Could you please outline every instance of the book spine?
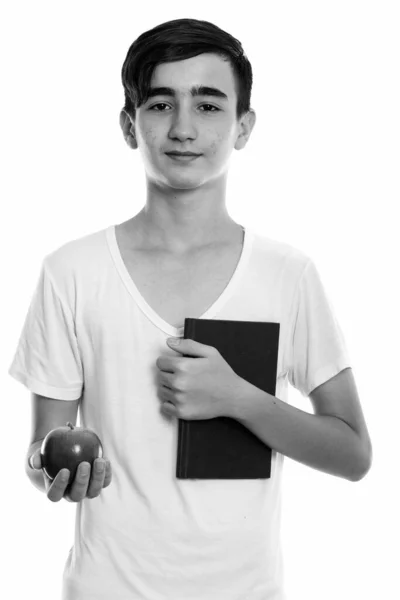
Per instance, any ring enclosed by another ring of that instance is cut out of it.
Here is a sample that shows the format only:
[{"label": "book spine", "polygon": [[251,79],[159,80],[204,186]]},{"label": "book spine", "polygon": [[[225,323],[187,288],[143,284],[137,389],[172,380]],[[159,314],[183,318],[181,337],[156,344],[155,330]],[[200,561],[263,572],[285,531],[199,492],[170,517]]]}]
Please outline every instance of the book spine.
[{"label": "book spine", "polygon": [[[189,457],[190,454],[189,449],[189,443],[190,437],[189,433],[190,427],[190,421],[186,420],[183,420],[183,432],[182,439],[184,440],[184,444],[182,449],[183,469],[183,475],[186,479],[188,475]],[[189,319],[185,322],[184,339],[195,339],[195,333],[196,319]]]}]

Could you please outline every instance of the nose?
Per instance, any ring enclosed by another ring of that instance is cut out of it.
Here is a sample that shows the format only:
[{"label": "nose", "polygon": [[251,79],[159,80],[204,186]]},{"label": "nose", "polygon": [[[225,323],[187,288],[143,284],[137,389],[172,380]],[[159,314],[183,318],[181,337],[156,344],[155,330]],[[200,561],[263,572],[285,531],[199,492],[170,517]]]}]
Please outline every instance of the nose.
[{"label": "nose", "polygon": [[177,139],[181,141],[188,139],[195,139],[197,135],[196,129],[194,125],[192,117],[189,109],[182,107],[181,108],[177,108],[173,116],[169,133],[169,137],[172,139]]}]

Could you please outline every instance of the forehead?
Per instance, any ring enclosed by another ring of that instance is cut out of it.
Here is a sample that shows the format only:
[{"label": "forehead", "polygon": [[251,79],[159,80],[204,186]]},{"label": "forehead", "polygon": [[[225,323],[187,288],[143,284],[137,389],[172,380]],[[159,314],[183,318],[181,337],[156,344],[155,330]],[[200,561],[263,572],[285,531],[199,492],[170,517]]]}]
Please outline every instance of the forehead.
[{"label": "forehead", "polygon": [[218,88],[227,94],[228,98],[235,96],[235,80],[230,62],[215,54],[209,53],[204,53],[197,56],[184,60],[159,64],[154,70],[150,84],[152,88],[166,86],[176,89],[178,93],[189,94],[190,90],[193,86],[200,85]]}]

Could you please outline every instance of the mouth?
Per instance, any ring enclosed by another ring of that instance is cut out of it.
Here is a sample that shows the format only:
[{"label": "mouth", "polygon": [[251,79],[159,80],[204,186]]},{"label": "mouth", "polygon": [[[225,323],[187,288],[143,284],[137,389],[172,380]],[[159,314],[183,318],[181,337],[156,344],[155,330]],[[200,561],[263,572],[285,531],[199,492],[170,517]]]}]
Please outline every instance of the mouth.
[{"label": "mouth", "polygon": [[186,162],[195,160],[201,156],[201,154],[187,153],[182,153],[173,152],[169,153],[164,153],[172,159]]}]

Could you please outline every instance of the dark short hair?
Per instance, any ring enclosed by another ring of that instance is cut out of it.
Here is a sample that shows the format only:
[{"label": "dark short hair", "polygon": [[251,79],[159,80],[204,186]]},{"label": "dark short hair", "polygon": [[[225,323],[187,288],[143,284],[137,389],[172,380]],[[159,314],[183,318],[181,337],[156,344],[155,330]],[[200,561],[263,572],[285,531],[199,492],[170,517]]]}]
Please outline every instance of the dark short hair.
[{"label": "dark short hair", "polygon": [[217,26],[207,21],[186,18],[165,22],[141,34],[132,44],[129,49],[122,68],[122,81],[125,93],[125,101],[124,110],[134,119],[137,108],[147,101],[147,95],[154,69],[158,64],[188,59],[203,53],[215,53],[230,62],[236,82],[237,100],[236,115],[238,120],[249,111],[253,78],[251,65],[244,52],[240,41]]}]

